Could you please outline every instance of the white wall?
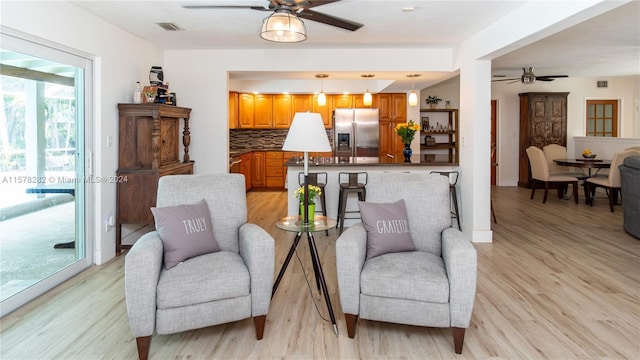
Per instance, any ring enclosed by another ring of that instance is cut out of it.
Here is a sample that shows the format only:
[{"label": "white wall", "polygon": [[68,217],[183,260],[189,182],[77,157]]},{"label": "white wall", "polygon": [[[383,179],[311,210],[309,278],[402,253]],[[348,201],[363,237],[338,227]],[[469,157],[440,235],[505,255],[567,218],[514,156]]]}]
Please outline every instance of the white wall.
[{"label": "white wall", "polygon": [[[163,56],[160,48],[66,2],[34,2],[2,1],[1,24],[8,29],[22,33],[31,38],[41,38],[47,44],[59,44],[90,56],[94,59],[94,117],[88,120],[93,123],[94,137],[94,176],[114,176],[117,168],[118,115],[116,103],[131,102],[132,91],[136,81],[147,82],[149,70],[152,65],[162,65]],[[115,231],[104,232],[104,220],[109,213],[115,213],[116,184],[101,184],[94,187],[94,260],[96,264],[101,264],[115,256]],[[113,138],[113,147],[109,148],[106,143],[107,135]]]}]

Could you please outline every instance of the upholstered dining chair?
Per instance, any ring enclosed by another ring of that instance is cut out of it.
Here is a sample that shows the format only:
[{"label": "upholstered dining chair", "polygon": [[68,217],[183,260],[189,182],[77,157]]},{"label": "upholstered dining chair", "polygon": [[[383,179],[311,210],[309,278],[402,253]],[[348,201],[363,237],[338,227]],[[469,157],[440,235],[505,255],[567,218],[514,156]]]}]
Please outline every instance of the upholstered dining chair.
[{"label": "upholstered dining chair", "polygon": [[560,159],[567,159],[568,155],[566,147],[558,144],[548,144],[542,149],[546,158],[549,170],[551,174],[557,174],[573,176],[577,177],[579,180],[587,177],[583,172],[577,171],[579,172],[571,171],[570,167],[559,165],[553,160]]},{"label": "upholstered dining chair", "polygon": [[623,162],[626,157],[633,155],[640,155],[640,150],[633,148],[628,148],[628,149],[615,153],[612,159],[609,171],[607,175],[596,175],[587,179],[585,183],[585,191],[587,204],[593,206],[595,191],[598,186],[604,188],[608,198],[610,211],[614,213],[614,206],[617,202],[618,194],[620,191],[621,183],[619,167]]},{"label": "upholstered dining chair", "polygon": [[359,202],[363,222],[352,225],[339,236],[336,243],[336,263],[340,299],[346,322],[349,338],[355,337],[358,318],[419,326],[452,328],[455,352],[461,354],[466,330],[469,326],[475,297],[477,270],[477,256],[475,248],[459,229],[451,227],[448,178],[437,174],[417,173],[372,173],[369,178],[366,202]]},{"label": "upholstered dining chair", "polygon": [[266,231],[254,224],[247,223],[247,210],[244,175],[238,174],[213,174],[209,175],[171,175],[160,177],[157,193],[157,207],[152,208],[158,230],[146,234],[136,241],[125,257],[125,297],[129,324],[137,343],[139,359],[148,359],[152,333],[169,334],[245,319],[253,317],[257,340],[262,339],[266,317],[270,303],[274,270],[274,240]]},{"label": "upholstered dining chair", "polygon": [[543,204],[546,203],[549,188],[551,184],[558,186],[558,193],[560,197],[563,192],[563,186],[573,185],[573,196],[577,205],[578,203],[578,178],[574,176],[554,173],[555,174],[550,173],[547,160],[543,151],[535,146],[531,146],[526,149],[531,169],[532,179],[532,189],[531,198],[533,200],[536,188],[536,184],[540,182],[543,183],[545,188],[543,200]]}]

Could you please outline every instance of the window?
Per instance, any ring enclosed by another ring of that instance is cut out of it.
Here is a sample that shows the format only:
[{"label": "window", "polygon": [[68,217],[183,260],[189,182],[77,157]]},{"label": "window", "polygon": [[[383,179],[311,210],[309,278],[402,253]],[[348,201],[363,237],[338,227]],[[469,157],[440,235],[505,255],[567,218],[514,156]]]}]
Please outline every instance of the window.
[{"label": "window", "polygon": [[618,136],[617,130],[618,124],[618,100],[587,100],[586,131],[586,136],[614,137]]}]

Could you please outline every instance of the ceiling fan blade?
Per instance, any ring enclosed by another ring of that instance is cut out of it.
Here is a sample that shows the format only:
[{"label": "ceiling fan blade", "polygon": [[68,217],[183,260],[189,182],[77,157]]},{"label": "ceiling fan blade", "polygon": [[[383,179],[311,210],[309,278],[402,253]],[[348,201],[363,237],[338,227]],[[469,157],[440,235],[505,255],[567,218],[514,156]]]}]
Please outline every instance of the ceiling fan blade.
[{"label": "ceiling fan blade", "polygon": [[256,6],[244,5],[182,5],[183,8],[188,9],[194,9],[198,10],[205,9],[250,9],[264,11],[272,11],[274,10],[267,7]]},{"label": "ceiling fan blade", "polygon": [[539,81],[548,82],[556,80],[554,78],[540,77],[536,77],[536,81]]},{"label": "ceiling fan blade", "polygon": [[[568,75],[545,75],[543,76],[536,76],[536,80],[546,79],[561,78],[568,78]],[[544,81],[546,80],[541,80]]]},{"label": "ceiling fan blade", "polygon": [[510,81],[516,80],[520,80],[520,78],[502,78],[504,79],[500,79],[492,80],[492,82]]},{"label": "ceiling fan blade", "polygon": [[324,14],[308,9],[304,9],[298,13],[297,12],[298,17],[308,20],[314,21],[341,28],[352,31],[356,31],[364,25],[360,23],[345,19],[329,15]]}]

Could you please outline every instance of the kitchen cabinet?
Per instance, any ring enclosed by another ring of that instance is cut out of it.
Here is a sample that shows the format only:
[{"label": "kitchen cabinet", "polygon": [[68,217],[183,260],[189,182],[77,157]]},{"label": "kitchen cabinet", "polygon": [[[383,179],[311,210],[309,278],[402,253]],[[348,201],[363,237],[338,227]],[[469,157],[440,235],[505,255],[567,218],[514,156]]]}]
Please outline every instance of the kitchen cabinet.
[{"label": "kitchen cabinet", "polygon": [[[138,224],[153,224],[154,220],[150,208],[155,206],[158,180],[162,175],[193,174],[193,162],[189,158],[190,135],[189,126],[190,108],[151,103],[144,104],[118,104],[119,116],[118,168],[117,172],[118,178],[127,179],[116,184],[116,254],[120,256],[122,249],[131,247],[122,243],[122,225],[127,223]],[[179,145],[181,141],[184,146],[183,156],[180,160]],[[180,120],[183,121],[182,137],[180,138]]]},{"label": "kitchen cabinet", "polygon": [[254,109],[253,128],[272,128],[273,120],[273,96],[266,94],[258,94],[254,96]]},{"label": "kitchen cabinet", "polygon": [[293,114],[300,112],[305,112],[313,110],[313,106],[314,96],[307,94],[296,94],[292,96],[292,110]]},{"label": "kitchen cabinet", "polygon": [[252,162],[252,153],[249,153],[241,155],[240,172],[245,178],[245,184],[246,192],[250,190],[252,186],[252,178],[251,174]]},{"label": "kitchen cabinet", "polygon": [[254,94],[240,93],[238,96],[238,128],[244,129],[248,129],[253,128],[254,124]]},{"label": "kitchen cabinet", "polygon": [[406,94],[402,93],[381,93],[377,95],[377,104],[379,111],[379,155],[382,156],[389,154],[396,156],[401,156],[404,146],[400,137],[395,132],[395,127],[398,123],[402,123],[406,122]]},{"label": "kitchen cabinet", "polygon": [[292,96],[287,94],[279,94],[277,95],[273,95],[273,107],[272,128],[285,129],[289,128],[293,119],[293,111]]},{"label": "kitchen cabinet", "polygon": [[322,117],[325,128],[329,129],[333,127],[332,109],[330,105],[330,101],[328,100],[326,106],[318,106],[318,95],[313,95],[312,100],[312,112],[319,113]]},{"label": "kitchen cabinet", "polygon": [[453,163],[458,163],[459,159],[458,150],[459,125],[458,114],[458,109],[420,109],[422,124],[421,122],[420,141],[420,154],[431,154],[446,153],[448,156],[448,162]]},{"label": "kitchen cabinet", "polygon": [[535,146],[541,149],[548,144],[557,144],[566,147],[567,139],[567,100],[568,92],[530,92],[528,93],[520,93],[520,125],[519,148],[519,175],[518,186],[529,188],[531,187],[531,175],[528,157],[526,153],[526,148],[530,146]]},{"label": "kitchen cabinet", "polygon": [[334,110],[340,108],[352,108],[354,107],[353,96],[352,94],[335,94],[333,95],[329,95],[328,97],[330,101],[327,102],[331,104],[332,110]]},{"label": "kitchen cabinet", "polygon": [[238,106],[239,98],[239,94],[236,92],[229,92],[228,110],[229,122],[229,129],[234,129],[238,128],[239,104]]},{"label": "kitchen cabinet", "polygon": [[273,187],[280,188],[284,188],[283,155],[283,151],[266,151],[265,154],[265,167],[266,183],[266,187],[273,188]]},{"label": "kitchen cabinet", "polygon": [[252,187],[264,187],[266,182],[265,169],[265,151],[253,151],[251,161],[251,179]]}]

